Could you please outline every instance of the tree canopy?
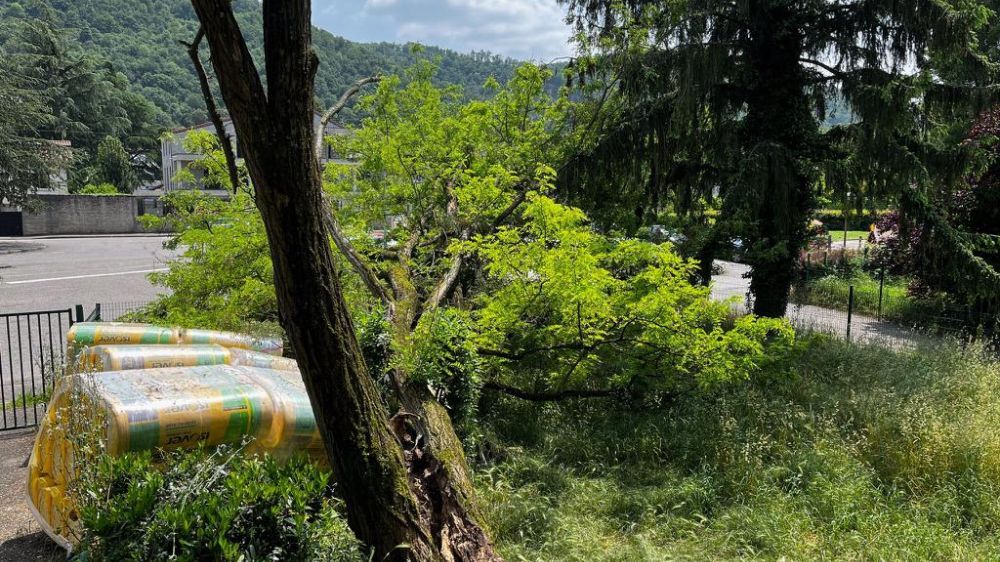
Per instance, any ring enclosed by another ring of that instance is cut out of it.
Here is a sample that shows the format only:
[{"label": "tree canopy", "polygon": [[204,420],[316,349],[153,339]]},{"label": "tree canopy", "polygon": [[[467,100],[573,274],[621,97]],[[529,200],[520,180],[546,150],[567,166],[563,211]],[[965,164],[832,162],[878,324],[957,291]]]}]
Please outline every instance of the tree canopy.
[{"label": "tree canopy", "polygon": [[[632,211],[632,226],[669,204],[681,214],[715,206],[721,213],[705,243],[704,257],[710,259],[719,240],[737,236],[747,240],[755,312],[776,317],[784,314],[794,261],[804,243],[806,224],[822,182],[841,191],[895,193],[915,182],[927,185],[955,166],[954,145],[942,142],[941,120],[969,115],[989,95],[994,66],[984,51],[982,37],[994,13],[985,3],[913,2],[906,3],[767,0],[738,4],[714,1],[667,3],[645,1],[567,0],[586,55],[575,64],[579,76],[595,82],[604,118],[594,120],[601,130],[598,142],[584,148],[562,176],[566,187],[585,207],[616,209],[604,222],[630,226],[620,210]],[[843,100],[855,117],[851,123],[827,129],[821,127],[831,93]],[[616,194],[619,207],[605,205],[607,195]]]}]

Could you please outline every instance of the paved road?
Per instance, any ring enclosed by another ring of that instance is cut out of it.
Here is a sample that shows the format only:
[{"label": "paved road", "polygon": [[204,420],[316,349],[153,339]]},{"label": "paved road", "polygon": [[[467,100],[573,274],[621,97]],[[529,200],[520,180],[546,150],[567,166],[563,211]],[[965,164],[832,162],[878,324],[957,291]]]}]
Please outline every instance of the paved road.
[{"label": "paved road", "polygon": [[[890,322],[879,321],[874,318],[855,314],[851,320],[851,340],[856,342],[883,343],[895,348],[910,348],[927,337]],[[786,316],[794,326],[801,329],[814,330],[843,337],[847,336],[847,312],[808,305],[789,305]],[[743,276],[751,269],[747,265],[722,261],[716,261],[723,270],[720,274],[713,276],[712,297],[719,300],[738,298],[733,307],[741,313],[746,313],[746,297],[749,287],[749,280]]]},{"label": "paved road", "polygon": [[113,237],[26,239],[0,238],[0,313],[69,308],[77,304],[83,304],[89,309],[97,302],[144,302],[152,299],[163,290],[153,286],[146,277],[150,271],[164,268],[166,260],[173,256],[174,252],[162,249],[162,244],[166,238],[158,236],[132,236],[128,237]]},{"label": "paved road", "polygon": [[39,316],[14,316],[9,313],[72,309],[77,304],[83,305],[88,315],[96,303],[124,303],[145,304],[163,290],[152,285],[147,277],[151,271],[164,269],[166,260],[175,254],[163,249],[164,237],[126,237],[55,238],[49,239],[0,239],[0,427],[6,428],[30,425],[44,408],[44,404],[29,404],[24,408],[15,402],[20,396],[41,396],[63,360],[65,331],[70,326],[68,313],[47,314]]}]

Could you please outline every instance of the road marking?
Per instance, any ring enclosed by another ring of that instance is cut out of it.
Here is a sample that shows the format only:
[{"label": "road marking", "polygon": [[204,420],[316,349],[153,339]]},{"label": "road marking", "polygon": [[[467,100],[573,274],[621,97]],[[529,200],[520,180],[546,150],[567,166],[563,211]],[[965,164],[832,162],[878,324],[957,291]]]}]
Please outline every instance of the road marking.
[{"label": "road marking", "polygon": [[157,272],[163,272],[168,270],[168,268],[151,269],[130,271],[80,275],[60,277],[36,279],[2,282],[7,285],[13,285],[37,283],[50,282],[79,279],[118,276],[137,274],[141,274]]}]

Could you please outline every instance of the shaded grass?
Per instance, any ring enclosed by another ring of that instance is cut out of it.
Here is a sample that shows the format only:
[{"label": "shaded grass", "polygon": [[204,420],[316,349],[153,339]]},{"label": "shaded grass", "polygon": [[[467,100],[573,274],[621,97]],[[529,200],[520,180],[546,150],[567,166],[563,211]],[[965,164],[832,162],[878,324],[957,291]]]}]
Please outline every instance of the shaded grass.
[{"label": "shaded grass", "polygon": [[795,357],[770,376],[655,408],[595,401],[542,406],[499,400],[487,406],[486,426],[499,460],[478,470],[478,486],[494,536],[507,560],[599,560],[603,561],[739,559],[934,560],[1000,559],[1000,387],[997,364],[950,345],[907,352],[855,346],[814,336],[805,342]]}]

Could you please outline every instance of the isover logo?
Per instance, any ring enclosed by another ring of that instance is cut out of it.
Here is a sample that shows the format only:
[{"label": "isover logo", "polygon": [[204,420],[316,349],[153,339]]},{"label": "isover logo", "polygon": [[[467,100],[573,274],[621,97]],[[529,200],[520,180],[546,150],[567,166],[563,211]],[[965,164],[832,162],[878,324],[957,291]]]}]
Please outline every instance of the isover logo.
[{"label": "isover logo", "polygon": [[194,433],[178,435],[175,435],[168,438],[166,445],[180,445],[207,440],[209,437],[209,432],[204,432],[200,433]]}]

